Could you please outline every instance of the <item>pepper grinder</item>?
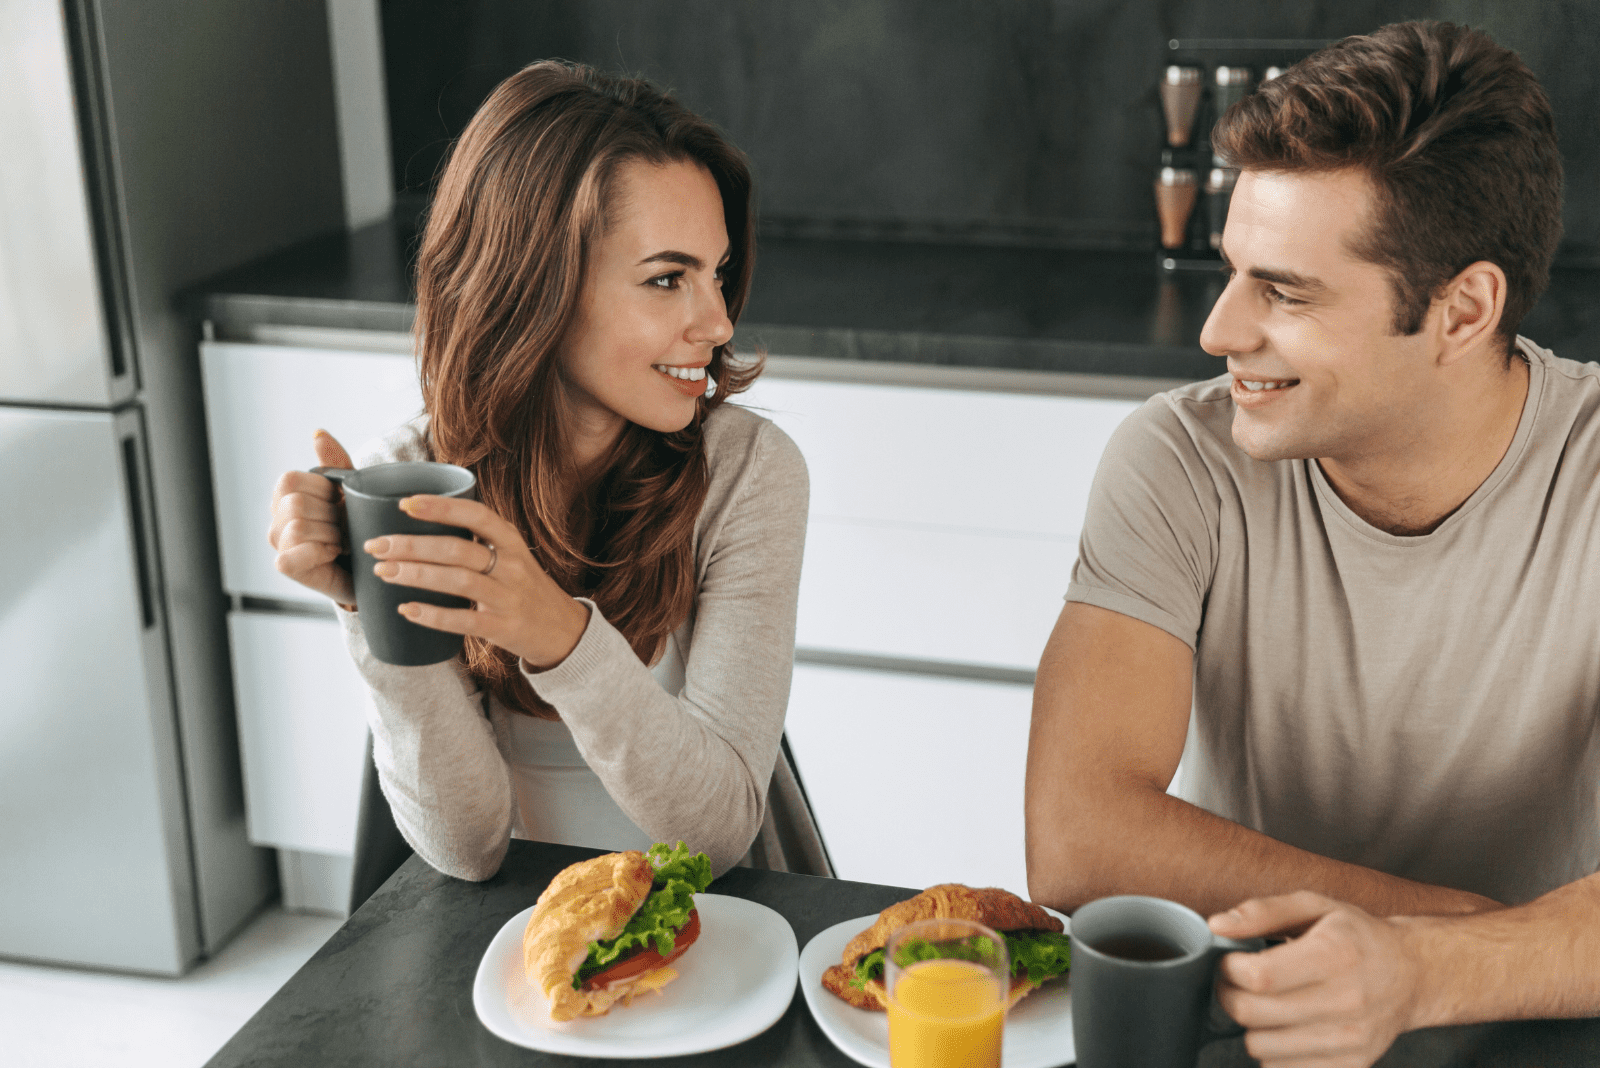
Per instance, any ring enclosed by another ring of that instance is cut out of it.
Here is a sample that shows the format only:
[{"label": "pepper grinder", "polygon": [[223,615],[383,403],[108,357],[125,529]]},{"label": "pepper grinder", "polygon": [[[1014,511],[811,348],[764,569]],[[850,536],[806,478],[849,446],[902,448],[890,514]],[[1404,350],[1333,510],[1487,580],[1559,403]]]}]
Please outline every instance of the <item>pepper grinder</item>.
[{"label": "pepper grinder", "polygon": [[1160,225],[1162,246],[1169,250],[1181,249],[1184,245],[1189,220],[1194,208],[1198,191],[1197,173],[1192,168],[1164,166],[1159,169],[1155,187],[1155,194]]},{"label": "pepper grinder", "polygon": [[1227,166],[1223,157],[1213,155],[1213,164],[1204,187],[1207,197],[1210,248],[1220,249],[1232,191],[1238,178],[1238,170]]},{"label": "pepper grinder", "polygon": [[1171,65],[1166,68],[1159,90],[1167,129],[1167,143],[1173,147],[1186,147],[1189,143],[1203,88],[1200,67]]},{"label": "pepper grinder", "polygon": [[1249,67],[1227,66],[1218,66],[1215,71],[1215,87],[1214,91],[1215,113],[1219,119],[1232,105],[1243,98],[1250,91],[1251,71]]}]

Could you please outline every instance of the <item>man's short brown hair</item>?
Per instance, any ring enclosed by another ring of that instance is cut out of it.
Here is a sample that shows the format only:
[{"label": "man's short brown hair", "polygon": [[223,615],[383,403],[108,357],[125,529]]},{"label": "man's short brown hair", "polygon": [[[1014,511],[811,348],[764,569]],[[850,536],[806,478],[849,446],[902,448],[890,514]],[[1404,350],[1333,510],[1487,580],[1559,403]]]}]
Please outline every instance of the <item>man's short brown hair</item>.
[{"label": "man's short brown hair", "polygon": [[1214,149],[1236,167],[1281,173],[1324,172],[1356,167],[1369,175],[1377,199],[1372,220],[1350,251],[1389,270],[1395,299],[1394,332],[1409,335],[1420,330],[1431,302],[1458,272],[1477,261],[1495,262],[1507,275],[1506,303],[1497,333],[1508,343],[1545,288],[1561,229],[1562,171],[1552,114],[1545,92],[1518,56],[1479,31],[1445,22],[1408,22],[1386,26],[1369,35],[1350,37],[1304,59],[1226,112],[1213,134]]}]

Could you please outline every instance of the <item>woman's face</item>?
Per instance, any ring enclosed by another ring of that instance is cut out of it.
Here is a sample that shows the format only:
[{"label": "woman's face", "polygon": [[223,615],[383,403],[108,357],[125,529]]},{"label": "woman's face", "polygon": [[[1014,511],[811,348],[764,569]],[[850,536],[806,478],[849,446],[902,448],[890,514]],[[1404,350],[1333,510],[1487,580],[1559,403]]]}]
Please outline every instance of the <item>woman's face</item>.
[{"label": "woman's face", "polygon": [[628,421],[661,432],[679,431],[693,419],[696,401],[707,389],[706,369],[715,347],[729,341],[733,331],[721,290],[721,268],[730,251],[719,189],[709,171],[697,163],[676,162],[661,166],[635,161],[623,165],[616,181],[608,223],[591,259],[574,325],[561,347],[558,362],[576,405],[579,454],[607,448]]}]

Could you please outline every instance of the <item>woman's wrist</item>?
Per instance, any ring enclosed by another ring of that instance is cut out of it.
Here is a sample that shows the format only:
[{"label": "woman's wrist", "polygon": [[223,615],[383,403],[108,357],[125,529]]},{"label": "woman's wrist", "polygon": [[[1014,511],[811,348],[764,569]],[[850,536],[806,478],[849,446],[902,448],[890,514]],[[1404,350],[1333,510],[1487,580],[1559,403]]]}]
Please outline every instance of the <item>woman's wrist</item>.
[{"label": "woman's wrist", "polygon": [[581,641],[590,621],[590,608],[576,599],[566,598],[557,623],[544,636],[546,640],[539,643],[543,648],[536,651],[535,656],[524,654],[521,658],[521,669],[530,674],[551,670],[565,661]]}]

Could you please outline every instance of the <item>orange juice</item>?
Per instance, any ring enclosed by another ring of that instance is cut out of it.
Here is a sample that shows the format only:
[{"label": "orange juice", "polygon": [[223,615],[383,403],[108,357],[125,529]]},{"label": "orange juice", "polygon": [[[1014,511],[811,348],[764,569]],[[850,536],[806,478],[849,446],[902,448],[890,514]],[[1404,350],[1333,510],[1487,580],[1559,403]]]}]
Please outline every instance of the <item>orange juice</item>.
[{"label": "orange juice", "polygon": [[961,960],[937,959],[911,964],[899,977],[889,998],[888,1013],[890,1061],[893,1068],[1000,1068],[1005,1004],[994,973],[979,964]]}]

